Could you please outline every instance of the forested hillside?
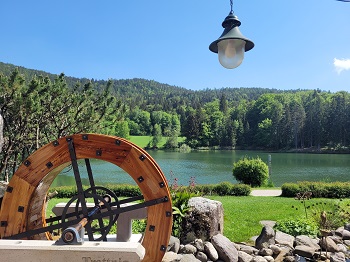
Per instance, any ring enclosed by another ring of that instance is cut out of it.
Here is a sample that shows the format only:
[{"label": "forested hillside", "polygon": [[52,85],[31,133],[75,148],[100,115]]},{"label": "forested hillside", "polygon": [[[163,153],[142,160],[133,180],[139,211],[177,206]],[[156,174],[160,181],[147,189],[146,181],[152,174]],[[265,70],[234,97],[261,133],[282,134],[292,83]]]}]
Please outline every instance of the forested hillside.
[{"label": "forested hillside", "polygon": [[327,148],[339,150],[347,150],[350,143],[350,94],[346,92],[331,93],[318,90],[293,90],[285,91],[273,89],[251,88],[236,88],[224,87],[220,89],[208,89],[195,91],[143,79],[107,80],[81,79],[48,73],[7,64],[0,63],[0,112],[4,118],[4,144],[0,160],[0,174],[11,173],[26,156],[42,145],[61,136],[79,132],[95,132],[126,137],[133,135],[152,135],[149,147],[157,147],[162,136],[167,137],[167,148],[178,148],[177,136],[185,136],[187,145],[193,148],[204,147],[214,147],[279,150],[300,149],[310,148],[316,150]]}]

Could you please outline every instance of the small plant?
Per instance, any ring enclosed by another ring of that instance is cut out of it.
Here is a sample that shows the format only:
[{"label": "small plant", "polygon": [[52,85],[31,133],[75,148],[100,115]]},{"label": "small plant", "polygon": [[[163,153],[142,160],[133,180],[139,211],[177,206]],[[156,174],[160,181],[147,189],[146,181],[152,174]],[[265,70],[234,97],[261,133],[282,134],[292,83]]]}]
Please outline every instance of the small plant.
[{"label": "small plant", "polygon": [[274,229],[281,231],[287,234],[289,234],[293,236],[302,235],[307,235],[312,237],[316,237],[317,236],[319,232],[319,228],[317,224],[313,221],[308,219],[289,219],[285,220],[277,221],[275,226]]}]

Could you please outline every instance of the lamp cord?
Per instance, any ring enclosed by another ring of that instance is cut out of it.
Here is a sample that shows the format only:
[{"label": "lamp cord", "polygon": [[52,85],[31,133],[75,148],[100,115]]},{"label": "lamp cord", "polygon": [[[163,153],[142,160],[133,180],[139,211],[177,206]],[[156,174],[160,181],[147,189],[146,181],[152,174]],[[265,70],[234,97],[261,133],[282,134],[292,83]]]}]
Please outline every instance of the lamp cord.
[{"label": "lamp cord", "polygon": [[233,12],[233,0],[230,0],[231,12],[232,14]]}]

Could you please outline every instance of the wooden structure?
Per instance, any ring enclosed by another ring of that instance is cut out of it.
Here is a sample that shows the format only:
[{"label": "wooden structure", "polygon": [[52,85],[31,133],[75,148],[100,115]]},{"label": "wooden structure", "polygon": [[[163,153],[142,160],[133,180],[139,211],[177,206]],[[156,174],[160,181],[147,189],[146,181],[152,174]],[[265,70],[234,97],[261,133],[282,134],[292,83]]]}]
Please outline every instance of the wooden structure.
[{"label": "wooden structure", "polygon": [[[7,190],[4,196],[0,212],[0,238],[46,239],[51,240],[51,233],[38,230],[47,226],[47,221],[45,216],[46,206],[46,197],[50,186],[58,174],[67,166],[74,163],[76,159],[100,159],[117,165],[129,174],[140,188],[145,203],[150,203],[147,207],[147,226],[142,244],[146,251],[143,262],[156,262],[162,260],[170,237],[172,225],[172,210],[171,199],[166,179],[160,168],[149,154],[139,147],[124,139],[116,137],[96,134],[78,134],[67,137],[61,138],[40,148],[26,159],[13,176],[9,183]],[[23,237],[24,232],[40,232],[34,235]],[[78,190],[81,185],[81,181],[77,181]]]}]

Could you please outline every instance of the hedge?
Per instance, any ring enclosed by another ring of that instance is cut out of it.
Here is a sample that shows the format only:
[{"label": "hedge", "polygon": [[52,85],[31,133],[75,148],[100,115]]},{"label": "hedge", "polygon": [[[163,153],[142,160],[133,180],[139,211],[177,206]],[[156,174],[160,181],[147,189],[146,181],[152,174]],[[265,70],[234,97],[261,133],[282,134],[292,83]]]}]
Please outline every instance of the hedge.
[{"label": "hedge", "polygon": [[282,197],[295,197],[297,193],[312,192],[312,198],[350,198],[350,182],[318,182],[302,181],[304,182],[292,183],[286,183],[281,186],[282,192]]},{"label": "hedge", "polygon": [[[209,185],[195,185],[194,187],[182,186],[181,189],[184,190],[188,190],[199,194],[200,195],[209,195],[232,196],[246,196],[250,195],[251,191],[251,187],[249,185],[241,184],[233,184],[229,182],[223,182],[219,184]],[[117,197],[127,197],[138,196],[142,194],[138,186],[134,185],[118,184],[112,184],[103,186],[115,193]],[[60,187],[56,187],[50,188],[50,192],[57,191],[58,194],[54,197],[59,198],[71,198],[77,194],[76,186],[62,186]],[[84,189],[88,189],[85,186]]]}]

